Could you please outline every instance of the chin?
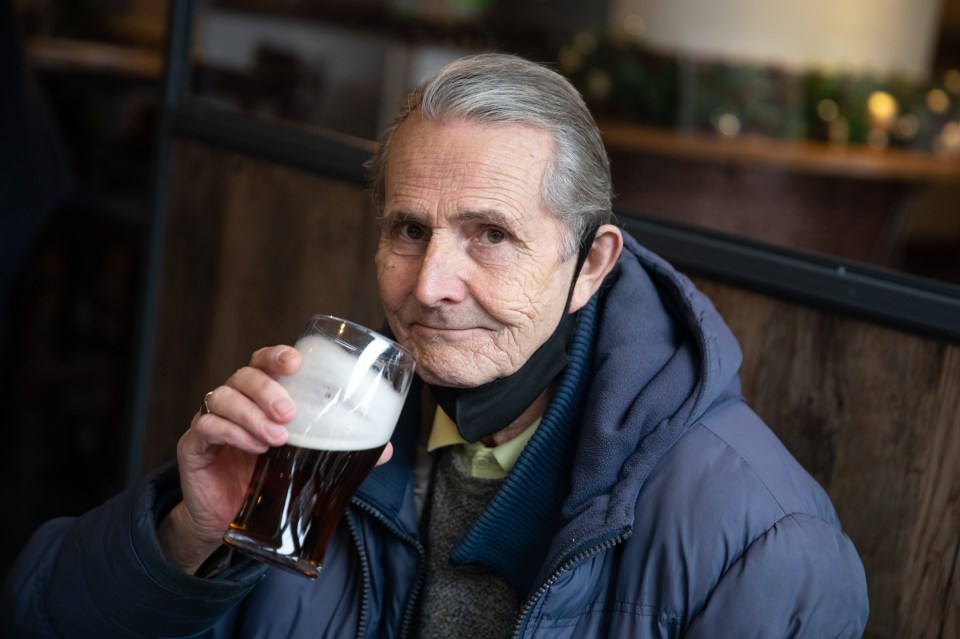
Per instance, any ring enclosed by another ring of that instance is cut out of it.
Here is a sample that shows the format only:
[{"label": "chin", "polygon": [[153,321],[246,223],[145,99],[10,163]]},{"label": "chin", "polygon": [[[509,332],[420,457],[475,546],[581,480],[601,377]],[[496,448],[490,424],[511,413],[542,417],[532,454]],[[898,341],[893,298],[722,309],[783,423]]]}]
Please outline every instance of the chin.
[{"label": "chin", "polygon": [[455,360],[446,359],[438,361],[427,357],[423,359],[418,358],[417,367],[417,372],[423,381],[432,385],[455,388],[470,388],[480,386],[501,376],[495,373],[484,373],[477,370],[475,364],[464,364],[450,363]]},{"label": "chin", "polygon": [[442,370],[436,371],[418,367],[418,375],[428,384],[438,386],[456,388],[469,388],[483,384],[455,372]]}]

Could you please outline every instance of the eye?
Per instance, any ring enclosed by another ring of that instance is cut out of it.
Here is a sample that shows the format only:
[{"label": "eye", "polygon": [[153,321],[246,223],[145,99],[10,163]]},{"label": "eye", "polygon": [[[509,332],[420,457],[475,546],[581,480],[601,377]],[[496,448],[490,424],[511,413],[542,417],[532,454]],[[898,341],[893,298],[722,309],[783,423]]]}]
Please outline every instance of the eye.
[{"label": "eye", "polygon": [[400,237],[407,240],[416,241],[424,239],[426,235],[425,230],[420,226],[409,222],[398,225],[397,232]]},{"label": "eye", "polygon": [[481,241],[486,244],[497,244],[501,243],[507,239],[507,235],[503,230],[496,228],[489,228],[482,231],[480,235]]}]

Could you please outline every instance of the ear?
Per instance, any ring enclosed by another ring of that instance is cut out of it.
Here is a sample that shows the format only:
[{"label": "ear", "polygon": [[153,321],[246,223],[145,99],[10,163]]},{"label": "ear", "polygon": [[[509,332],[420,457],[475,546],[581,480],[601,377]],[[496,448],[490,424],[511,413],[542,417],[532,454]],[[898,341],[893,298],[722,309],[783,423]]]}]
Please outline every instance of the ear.
[{"label": "ear", "polygon": [[623,244],[622,234],[617,226],[606,224],[599,227],[577,280],[571,300],[569,313],[575,312],[584,306],[599,288],[607,275],[613,268],[622,250]]}]

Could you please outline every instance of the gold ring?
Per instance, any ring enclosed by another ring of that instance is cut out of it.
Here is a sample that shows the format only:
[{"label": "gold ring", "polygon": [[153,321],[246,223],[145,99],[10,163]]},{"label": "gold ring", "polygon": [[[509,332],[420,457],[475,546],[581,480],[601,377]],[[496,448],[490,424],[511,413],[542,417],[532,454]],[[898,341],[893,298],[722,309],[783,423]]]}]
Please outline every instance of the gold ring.
[{"label": "gold ring", "polygon": [[208,391],[204,396],[199,411],[200,415],[205,415],[211,413],[211,411],[207,403],[213,392],[214,391]]}]

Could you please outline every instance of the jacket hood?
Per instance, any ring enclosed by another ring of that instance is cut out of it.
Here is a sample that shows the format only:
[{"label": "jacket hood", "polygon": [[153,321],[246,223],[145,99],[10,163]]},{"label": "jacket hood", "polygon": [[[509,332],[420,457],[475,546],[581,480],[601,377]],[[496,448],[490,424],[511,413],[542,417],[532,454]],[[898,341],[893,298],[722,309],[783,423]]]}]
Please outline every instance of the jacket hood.
[{"label": "jacket hood", "polygon": [[624,232],[624,251],[600,294],[591,380],[586,397],[569,496],[564,503],[562,515],[566,523],[555,538],[548,565],[631,529],[637,496],[650,472],[674,444],[713,404],[740,397],[738,370],[743,357],[736,340],[708,298],[671,265]]}]

